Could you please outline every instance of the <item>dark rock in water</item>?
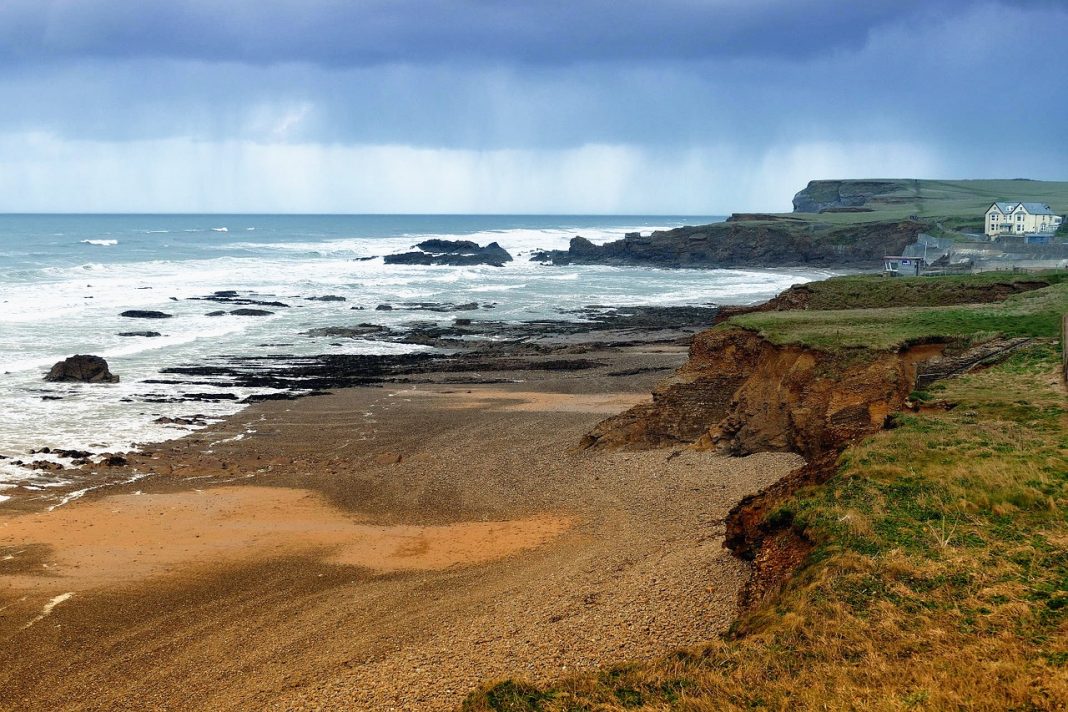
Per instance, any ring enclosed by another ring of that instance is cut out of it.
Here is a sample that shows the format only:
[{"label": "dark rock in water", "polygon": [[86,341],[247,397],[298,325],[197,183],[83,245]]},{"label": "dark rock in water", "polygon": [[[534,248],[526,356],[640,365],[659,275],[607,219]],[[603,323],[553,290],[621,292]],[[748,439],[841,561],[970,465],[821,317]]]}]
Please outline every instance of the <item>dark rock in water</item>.
[{"label": "dark rock in water", "polygon": [[188,417],[160,417],[152,421],[157,424],[169,424],[187,426],[205,426],[207,423],[203,416],[199,415]]},{"label": "dark rock in water", "polygon": [[321,296],[306,297],[310,301],[333,302],[342,302],[347,301],[347,298],[343,296],[333,295],[325,295]]},{"label": "dark rock in water", "polygon": [[87,451],[62,449],[58,448],[54,449],[48,447],[44,447],[36,450],[30,450],[30,454],[51,454],[59,457],[77,459],[85,459],[91,457],[92,453]]},{"label": "dark rock in water", "polygon": [[121,313],[120,316],[130,318],[155,319],[159,319],[172,318],[173,315],[158,311],[148,310],[128,310]]},{"label": "dark rock in water", "polygon": [[179,400],[215,402],[223,400],[228,401],[235,401],[239,398],[234,394],[230,393],[183,393]]},{"label": "dark rock in water", "polygon": [[233,290],[221,290],[214,292],[210,295],[202,297],[192,297],[191,300],[198,301],[210,301],[241,306],[264,306],[284,308],[288,308],[290,306],[283,302],[271,300],[261,300],[248,297],[241,297],[237,291]]},{"label": "dark rock in water", "polygon": [[354,306],[350,307],[350,310],[365,310],[365,307],[363,306]]},{"label": "dark rock in water", "polygon": [[469,318],[458,318],[454,319],[455,326],[469,326],[472,324],[472,320]]},{"label": "dark rock in water", "polygon": [[389,330],[385,327],[380,325],[362,324],[355,327],[326,327],[311,329],[303,334],[307,336],[318,337],[331,337],[360,338],[368,335],[381,333]]},{"label": "dark rock in water", "polygon": [[242,316],[265,316],[274,314],[276,312],[260,309],[240,308],[229,312],[230,314]]},{"label": "dark rock in water", "polygon": [[119,467],[126,466],[128,462],[127,458],[121,455],[115,454],[109,454],[102,460],[101,464],[110,467]]},{"label": "dark rock in water", "polygon": [[222,316],[226,314],[227,312],[220,310],[216,310],[218,311],[213,311],[206,314],[206,316],[213,317]]},{"label": "dark rock in water", "polygon": [[390,255],[383,257],[385,264],[469,266],[480,265],[502,266],[507,262],[512,261],[512,256],[495,241],[483,247],[474,242],[462,240],[458,241],[431,239],[419,243],[415,246],[419,251]]},{"label": "dark rock in water", "polygon": [[31,462],[28,466],[29,468],[34,470],[55,471],[65,470],[65,468],[62,464],[40,460]]},{"label": "dark rock in water", "polygon": [[55,382],[119,383],[120,378],[109,371],[107,362],[102,357],[91,355],[74,355],[54,365],[44,380]]},{"label": "dark rock in water", "polygon": [[482,248],[476,242],[467,240],[447,240],[434,238],[426,240],[419,243],[415,246],[422,251],[434,253],[449,253],[462,254],[476,252]]},{"label": "dark rock in water", "polygon": [[386,304],[380,304],[375,307],[375,311],[393,311],[393,306]]},{"label": "dark rock in water", "polygon": [[418,311],[444,312],[477,310],[480,305],[476,302],[469,302],[461,304],[430,302],[408,302],[401,305],[405,308]]},{"label": "dark rock in water", "polygon": [[159,332],[151,331],[134,331],[130,332],[121,332],[116,335],[123,337],[159,337],[163,335]]}]

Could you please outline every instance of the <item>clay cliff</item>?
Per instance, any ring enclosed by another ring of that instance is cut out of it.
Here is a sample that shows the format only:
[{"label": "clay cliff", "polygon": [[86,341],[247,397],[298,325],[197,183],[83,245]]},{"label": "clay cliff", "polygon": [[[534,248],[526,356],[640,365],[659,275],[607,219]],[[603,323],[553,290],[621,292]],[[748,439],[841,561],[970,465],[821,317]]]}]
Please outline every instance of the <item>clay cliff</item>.
[{"label": "clay cliff", "polygon": [[831,353],[796,345],[777,345],[753,332],[726,323],[693,337],[688,362],[654,390],[652,403],[642,404],[598,424],[581,442],[583,448],[644,449],[680,445],[711,449],[734,456],[763,451],[792,451],[803,455],[807,462],[782,480],[739,503],[727,517],[725,544],[735,555],[753,562],[753,575],[741,595],[740,604],[749,606],[774,588],[802,562],[812,545],[789,519],[775,515],[776,507],[800,487],[823,482],[833,474],[839,455],[850,443],[886,427],[892,414],[909,406],[909,397],[918,384],[925,384],[997,360],[1032,341],[1028,338],[998,339],[972,346],[948,342],[913,344],[896,351],[852,350]]},{"label": "clay cliff", "polygon": [[599,424],[583,440],[582,447],[642,449],[678,444],[693,444],[737,456],[765,450],[798,452],[810,460],[837,450],[854,439],[881,429],[888,415],[903,406],[916,382],[919,363],[941,355],[943,345],[914,346],[899,353],[835,354],[794,346],[776,346],[753,332],[731,326],[704,331],[693,339],[688,362],[654,391],[652,403],[640,405]]}]

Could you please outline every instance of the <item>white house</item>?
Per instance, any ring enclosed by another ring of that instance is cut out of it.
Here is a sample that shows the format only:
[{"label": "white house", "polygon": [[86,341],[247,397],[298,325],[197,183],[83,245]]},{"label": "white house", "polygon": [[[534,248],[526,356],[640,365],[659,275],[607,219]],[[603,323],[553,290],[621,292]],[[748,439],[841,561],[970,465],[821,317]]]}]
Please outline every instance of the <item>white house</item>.
[{"label": "white house", "polygon": [[986,212],[985,231],[987,236],[995,236],[1005,234],[1019,235],[1034,234],[1050,234],[1057,231],[1062,221],[1062,217],[1054,214],[1050,205],[1044,203],[1026,202],[994,202]]}]

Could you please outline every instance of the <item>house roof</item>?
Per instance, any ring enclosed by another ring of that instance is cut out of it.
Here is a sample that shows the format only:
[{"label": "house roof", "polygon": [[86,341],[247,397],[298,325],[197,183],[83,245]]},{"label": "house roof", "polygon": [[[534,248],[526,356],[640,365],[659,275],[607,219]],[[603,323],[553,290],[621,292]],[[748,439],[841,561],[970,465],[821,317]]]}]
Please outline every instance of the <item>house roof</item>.
[{"label": "house roof", "polygon": [[1029,214],[1036,215],[1054,215],[1053,210],[1049,204],[1034,202],[1004,202],[1000,201],[992,204],[990,208],[997,207],[1000,212],[1007,214],[1012,212],[1019,207],[1023,207]]},{"label": "house roof", "polygon": [[1052,215],[1053,213],[1051,206],[1043,203],[1025,202],[1021,204],[1028,212],[1034,215]]}]

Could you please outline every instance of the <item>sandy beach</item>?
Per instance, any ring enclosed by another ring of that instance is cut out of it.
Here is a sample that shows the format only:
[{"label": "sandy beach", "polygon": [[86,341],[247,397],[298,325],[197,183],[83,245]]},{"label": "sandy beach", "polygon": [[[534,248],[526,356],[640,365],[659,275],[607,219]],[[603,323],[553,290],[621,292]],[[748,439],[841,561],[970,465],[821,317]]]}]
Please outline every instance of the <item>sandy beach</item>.
[{"label": "sandy beach", "polygon": [[537,680],[622,659],[646,658],[715,637],[735,616],[735,598],[748,569],[722,548],[723,517],[740,498],[773,482],[798,464],[796,456],[766,453],[736,460],[689,450],[593,453],[575,449],[582,435],[602,418],[645,400],[654,382],[685,359],[684,345],[662,344],[592,352],[595,369],[480,373],[486,384],[449,382],[432,374],[404,383],[338,390],[322,397],[260,403],[225,421],[130,457],[129,466],[109,476],[113,483],[49,511],[42,502],[21,501],[0,519],[0,702],[3,709],[308,709],[441,710],[454,708],[482,680],[517,675]]}]

